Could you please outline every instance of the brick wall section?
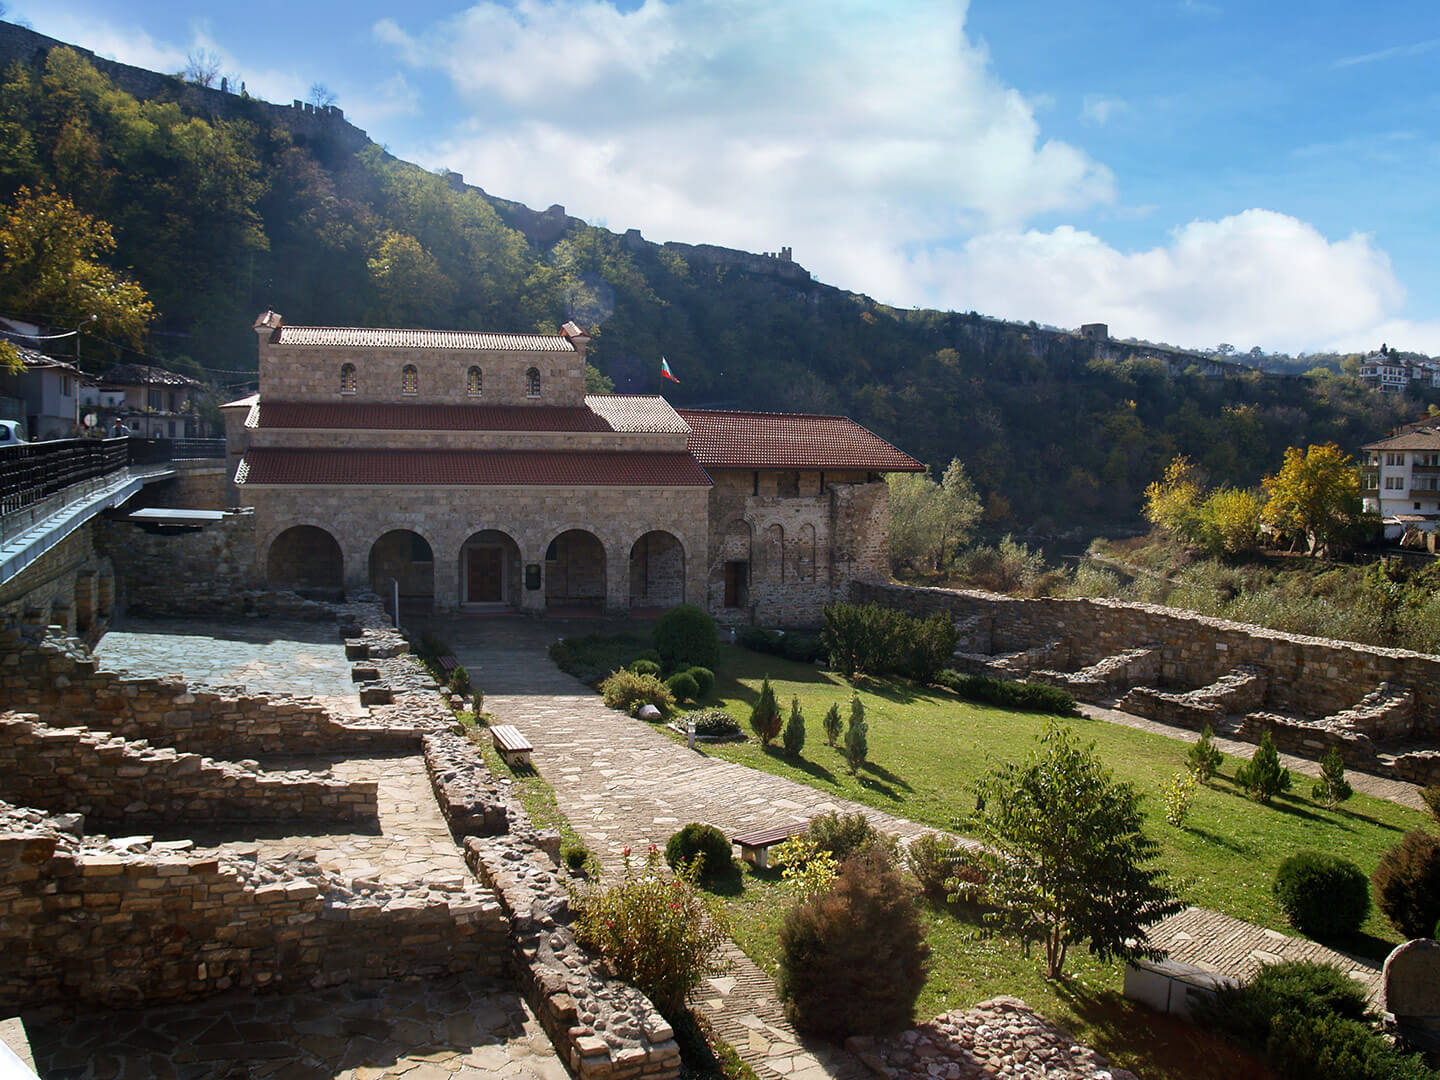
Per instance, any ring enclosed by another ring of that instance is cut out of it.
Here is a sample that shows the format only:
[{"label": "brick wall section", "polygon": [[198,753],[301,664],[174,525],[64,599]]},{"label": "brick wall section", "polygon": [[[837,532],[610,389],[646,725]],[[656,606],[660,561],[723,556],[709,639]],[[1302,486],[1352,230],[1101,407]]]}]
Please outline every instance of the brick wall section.
[{"label": "brick wall section", "polygon": [[72,646],[48,638],[37,645],[12,632],[0,632],[0,708],[36,713],[43,722],[58,727],[91,726],[130,739],[140,739],[186,752],[236,759],[265,754],[317,754],[345,751],[389,752],[418,750],[420,730],[338,723],[327,710],[310,699],[260,695],[236,695],[192,688],[178,680],[134,677],[100,668],[97,659]]},{"label": "brick wall section", "polygon": [[114,570],[107,552],[96,547],[93,520],[80,527],[30,564],[14,578],[0,585],[0,630],[25,630],[33,634],[53,625],[60,625],[69,633],[93,642],[103,634],[113,612]]},{"label": "brick wall section", "polygon": [[194,998],[232,989],[327,986],[359,979],[427,976],[461,972],[502,974],[508,953],[507,921],[492,892],[470,884],[449,893],[422,889],[353,891],[337,876],[300,857],[263,863],[253,858],[110,845],[102,837],[76,838],[45,814],[0,806],[0,1008],[126,1006]]},{"label": "brick wall section", "polygon": [[378,814],[376,781],[343,781],[302,772],[268,772],[132,741],[82,728],[52,728],[29,714],[0,714],[0,799],[54,813],[82,813],[88,825],[115,824],[128,828],[166,823],[305,820],[376,823]]},{"label": "brick wall section", "polygon": [[1073,666],[1082,667],[1138,646],[1158,646],[1162,653],[1160,676],[1163,688],[1184,692],[1209,685],[1237,666],[1254,666],[1268,674],[1267,709],[1314,721],[1349,709],[1383,682],[1415,693],[1415,736],[1430,738],[1440,735],[1440,656],[1292,635],[1143,604],[1087,599],[1019,599],[973,591],[933,589],[858,581],[850,591],[856,602],[877,602],[921,615],[943,610],[961,619],[981,615],[991,618],[992,647],[998,654],[1057,639],[1069,641]]},{"label": "brick wall section", "polygon": [[125,520],[101,520],[96,523],[96,545],[109,556],[122,582],[124,608],[128,613],[166,617],[203,616],[212,618],[245,613],[247,594],[252,608],[258,598],[252,595],[263,587],[263,580],[256,575],[254,555],[255,522],[252,512],[227,513],[222,520],[198,529],[166,533]]}]

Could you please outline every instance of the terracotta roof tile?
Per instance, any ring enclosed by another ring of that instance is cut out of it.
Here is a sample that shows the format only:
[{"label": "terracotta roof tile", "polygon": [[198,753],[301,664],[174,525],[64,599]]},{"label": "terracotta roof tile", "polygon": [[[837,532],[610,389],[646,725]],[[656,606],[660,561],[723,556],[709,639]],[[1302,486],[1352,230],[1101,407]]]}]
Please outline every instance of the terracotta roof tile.
[{"label": "terracotta roof tile", "polygon": [[653,433],[689,433],[690,428],[664,398],[656,395],[588,395],[585,399],[586,406],[607,421],[614,431]]},{"label": "terracotta roof tile", "polygon": [[690,451],[705,468],[820,468],[919,472],[925,466],[849,418],[836,416],[680,409],[677,414],[693,429],[688,442]]},{"label": "terracotta roof tile", "polygon": [[285,325],[271,335],[271,343],[298,346],[442,349],[503,350],[573,352],[576,348],[568,336],[558,335],[520,334],[469,331],[293,326]]},{"label": "terracotta roof tile", "polygon": [[259,401],[254,404],[246,420],[246,427],[266,429],[340,429],[438,431],[522,431],[605,432],[615,430],[603,417],[585,407],[476,405],[466,404],[397,404],[342,402],[296,403]]},{"label": "terracotta roof tile", "polygon": [[437,485],[709,486],[710,478],[688,453],[571,452],[567,451],[412,451],[249,448],[237,472],[236,483],[336,485],[344,484]]},{"label": "terracotta roof tile", "polygon": [[1433,451],[1440,450],[1440,430],[1425,428],[1417,428],[1364,445],[1363,450],[1414,450]]}]

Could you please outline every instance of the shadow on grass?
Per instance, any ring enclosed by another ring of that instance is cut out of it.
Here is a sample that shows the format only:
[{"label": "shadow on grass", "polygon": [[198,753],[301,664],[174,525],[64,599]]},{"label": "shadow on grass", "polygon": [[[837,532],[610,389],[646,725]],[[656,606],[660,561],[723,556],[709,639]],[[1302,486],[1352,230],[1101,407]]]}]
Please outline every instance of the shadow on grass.
[{"label": "shadow on grass", "polygon": [[728,865],[718,873],[706,875],[698,884],[703,891],[719,897],[733,898],[742,895],[745,890],[743,874],[733,858]]},{"label": "shadow on grass", "polygon": [[819,763],[801,756],[793,756],[784,752],[783,748],[771,745],[761,747],[763,753],[776,761],[784,763],[801,772],[832,785],[836,784],[836,777],[832,772]]},{"label": "shadow on grass", "polygon": [[1229,838],[1202,828],[1190,826],[1186,826],[1185,831],[1197,837],[1208,844],[1220,847],[1240,855],[1248,855],[1252,853],[1248,845],[1240,844]]},{"label": "shadow on grass", "polygon": [[1058,997],[1090,1028],[1090,1038],[1104,1054],[1120,1057],[1144,1071],[1144,1076],[1181,1080],[1226,1080],[1242,1076],[1252,1080],[1276,1080],[1276,1076],[1255,1055],[1192,1023],[1145,1009],[1113,990],[1100,990],[1080,981],[1063,978],[1050,983]]},{"label": "shadow on grass", "polygon": [[913,787],[898,776],[880,765],[867,761],[860,767],[863,771],[873,774],[879,780],[909,792],[913,792]]}]

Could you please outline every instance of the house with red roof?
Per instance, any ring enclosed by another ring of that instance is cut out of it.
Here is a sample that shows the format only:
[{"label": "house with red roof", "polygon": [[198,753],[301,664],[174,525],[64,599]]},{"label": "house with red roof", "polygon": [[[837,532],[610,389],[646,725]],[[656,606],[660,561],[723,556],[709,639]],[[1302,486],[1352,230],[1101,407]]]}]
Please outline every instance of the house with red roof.
[{"label": "house with red roof", "polygon": [[586,334],[572,322],[554,335],[292,326],[268,311],[257,318],[260,392],[224,406],[234,503],[254,507],[258,569],[271,586],[323,593],[365,588],[443,610],[624,611],[697,603],[728,624],[814,625],[824,605],[847,595],[849,582],[889,577],[887,472],[923,470],[923,465],[846,417],[675,409],[661,396],[585,394]]}]

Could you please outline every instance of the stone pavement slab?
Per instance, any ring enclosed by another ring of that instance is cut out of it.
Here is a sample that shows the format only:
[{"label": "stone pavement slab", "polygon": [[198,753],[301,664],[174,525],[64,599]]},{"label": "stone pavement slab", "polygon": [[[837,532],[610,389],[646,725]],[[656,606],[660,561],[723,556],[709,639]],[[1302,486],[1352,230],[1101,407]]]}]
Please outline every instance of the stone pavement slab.
[{"label": "stone pavement slab", "polygon": [[253,692],[314,696],[339,716],[363,716],[338,630],[335,623],[273,618],[218,622],[178,619],[145,619],[126,617],[110,629],[93,650],[104,666],[154,677],[164,674],[178,675],[188,682],[216,686],[244,686]]},{"label": "stone pavement slab", "polygon": [[505,1077],[514,1080],[567,1080],[569,1076],[538,1022],[515,989],[474,975],[401,982],[359,983],[312,992],[224,995],[199,1002],[134,1010],[107,1010],[65,1020],[39,1015],[25,1017],[39,1074],[49,1080],[360,1080],[477,1080],[481,1077]]}]

